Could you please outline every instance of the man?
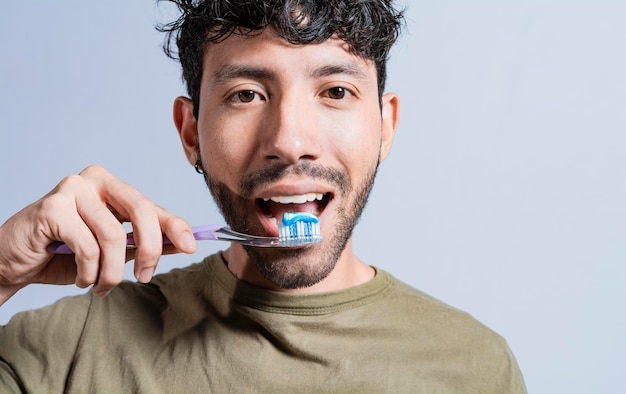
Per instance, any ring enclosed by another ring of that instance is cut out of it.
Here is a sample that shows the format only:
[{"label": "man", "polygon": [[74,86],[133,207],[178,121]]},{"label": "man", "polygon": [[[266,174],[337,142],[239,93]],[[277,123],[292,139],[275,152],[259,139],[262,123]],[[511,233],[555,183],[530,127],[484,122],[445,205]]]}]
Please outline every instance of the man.
[{"label": "man", "polygon": [[[282,1],[176,2],[183,16],[162,29],[170,34],[166,50],[175,38],[189,95],[174,100],[174,119],[187,159],[202,175],[230,227],[254,235],[276,236],[276,220],[286,211],[308,211],[319,217],[324,240],[320,244],[293,249],[243,247],[237,244],[190,267],[151,277],[162,253],[193,252],[196,247],[188,225],[96,165],[64,180],[49,194],[10,218],[0,229],[0,299],[5,300],[30,283],[93,285],[92,293],[63,300],[42,310],[18,314],[0,333],[0,383],[10,391],[250,392],[317,391],[344,392],[525,392],[520,372],[504,340],[469,316],[431,298],[358,259],[352,251],[351,234],[369,195],[379,163],[387,157],[398,122],[399,97],[384,93],[386,56],[397,36],[402,16],[387,0],[346,1]],[[76,254],[72,256],[51,255],[45,248],[55,240],[64,241]],[[137,249],[126,251],[123,221],[132,221]],[[121,282],[126,260],[134,258],[137,283]],[[162,246],[163,233],[173,244]]]}]

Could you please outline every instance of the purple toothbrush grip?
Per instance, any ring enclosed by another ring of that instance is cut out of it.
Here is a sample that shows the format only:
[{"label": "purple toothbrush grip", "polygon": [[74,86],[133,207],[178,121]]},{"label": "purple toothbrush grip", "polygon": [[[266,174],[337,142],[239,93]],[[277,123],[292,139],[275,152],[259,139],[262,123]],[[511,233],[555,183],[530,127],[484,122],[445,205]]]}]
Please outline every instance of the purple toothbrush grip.
[{"label": "purple toothbrush grip", "polygon": [[47,247],[47,252],[57,254],[73,254],[73,252],[66,244],[61,242],[55,241]]},{"label": "purple toothbrush grip", "polygon": [[[202,226],[192,227],[192,230],[195,240],[218,240],[215,231],[221,229],[222,225],[206,225]],[[49,253],[60,254],[73,254],[73,252],[68,245],[62,242],[56,241],[47,246],[47,250]],[[132,233],[128,233],[126,243],[128,247],[136,247]],[[165,236],[163,236],[163,245],[170,245],[171,241]]]},{"label": "purple toothbrush grip", "polygon": [[[59,254],[72,254],[74,253],[67,244],[59,241],[55,241],[48,246],[46,250],[50,253]],[[134,247],[135,245],[132,233],[128,233],[127,238],[126,245],[130,247]]]},{"label": "purple toothbrush grip", "polygon": [[206,225],[200,226],[192,227],[192,231],[195,239],[198,240],[218,240],[216,233],[214,232],[224,226],[218,225]]}]

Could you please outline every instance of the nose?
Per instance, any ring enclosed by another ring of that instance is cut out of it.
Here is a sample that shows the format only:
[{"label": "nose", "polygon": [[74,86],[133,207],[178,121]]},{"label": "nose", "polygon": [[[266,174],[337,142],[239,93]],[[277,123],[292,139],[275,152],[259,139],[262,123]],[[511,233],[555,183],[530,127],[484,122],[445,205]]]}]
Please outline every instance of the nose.
[{"label": "nose", "polygon": [[320,122],[319,114],[315,112],[315,101],[300,99],[295,95],[289,95],[285,94],[271,103],[267,120],[264,126],[263,137],[261,143],[261,150],[265,160],[285,164],[294,164],[301,160],[316,160],[319,156],[321,149],[322,133],[319,128]]}]

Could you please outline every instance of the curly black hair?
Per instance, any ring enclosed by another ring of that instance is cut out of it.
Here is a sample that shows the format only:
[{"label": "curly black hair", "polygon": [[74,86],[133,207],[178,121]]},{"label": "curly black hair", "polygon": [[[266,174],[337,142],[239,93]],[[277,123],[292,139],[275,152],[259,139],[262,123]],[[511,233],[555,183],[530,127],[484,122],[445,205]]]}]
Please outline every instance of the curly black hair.
[{"label": "curly black hair", "polygon": [[[379,96],[383,94],[386,78],[386,63],[392,46],[398,37],[403,19],[403,12],[394,8],[391,0],[175,0],[156,0],[174,3],[178,8],[181,14],[177,20],[157,26],[158,30],[166,33],[163,49],[169,57],[180,60],[183,77],[186,83],[188,93],[194,105],[194,116],[198,116],[199,95],[204,55],[209,43],[218,42],[233,34],[249,35],[258,34],[269,27],[289,43],[297,45],[321,43],[336,35],[346,43],[356,55],[374,62],[377,70]],[[177,49],[173,48],[174,42]]]}]

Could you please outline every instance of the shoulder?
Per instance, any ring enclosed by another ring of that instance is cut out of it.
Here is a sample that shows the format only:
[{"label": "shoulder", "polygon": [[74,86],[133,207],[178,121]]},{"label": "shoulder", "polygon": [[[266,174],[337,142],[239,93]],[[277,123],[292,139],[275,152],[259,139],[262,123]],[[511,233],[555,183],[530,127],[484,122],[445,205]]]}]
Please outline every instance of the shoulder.
[{"label": "shoulder", "polygon": [[6,326],[0,328],[0,341],[13,331],[34,332],[49,332],[48,338],[55,335],[74,336],[80,336],[85,325],[94,320],[123,319],[127,315],[129,320],[137,321],[139,317],[158,316],[169,302],[163,288],[177,289],[182,294],[185,290],[192,291],[187,285],[190,278],[197,278],[199,270],[202,270],[201,264],[194,264],[187,267],[173,270],[163,274],[156,275],[151,283],[143,284],[130,281],[122,281],[107,297],[99,297],[90,292],[80,295],[65,297],[45,307],[16,314]]},{"label": "shoulder", "polygon": [[[388,320],[396,322],[395,327],[404,327],[397,335],[403,335],[410,352],[431,354],[449,373],[451,381],[456,377],[461,385],[470,392],[478,391],[507,393],[512,392],[525,392],[522,376],[516,361],[505,339],[500,335],[480,322],[468,313],[451,306],[395,278],[393,288],[386,299],[386,310],[391,311]],[[472,386],[481,384],[486,386]]]},{"label": "shoulder", "polygon": [[478,342],[483,346],[490,343],[497,347],[505,346],[505,341],[501,336],[480,322],[468,313],[445,303],[440,300],[417,289],[393,277],[393,287],[386,299],[390,311],[395,314],[402,315],[410,324],[412,328],[423,336],[430,336],[431,340],[442,341],[448,344],[456,343],[474,347]]},{"label": "shoulder", "polygon": [[452,306],[393,277],[391,274],[381,271],[381,273],[388,276],[393,285],[386,300],[392,306],[391,310],[411,316],[419,326],[424,326],[433,325],[438,326],[445,324],[448,331],[459,329],[466,333],[473,331],[479,332],[489,336],[499,337],[498,335],[479,322],[472,316],[468,313]]},{"label": "shoulder", "polygon": [[198,284],[203,283],[199,279],[200,274],[203,270],[202,264],[198,263],[182,268],[177,268],[165,273],[155,275],[150,283],[145,284],[129,281],[124,281],[107,296],[102,298],[94,296],[90,310],[90,318],[121,319],[129,319],[131,323],[144,320],[149,322],[161,319],[163,312],[175,301],[187,298],[187,294],[192,294],[198,292]]}]

